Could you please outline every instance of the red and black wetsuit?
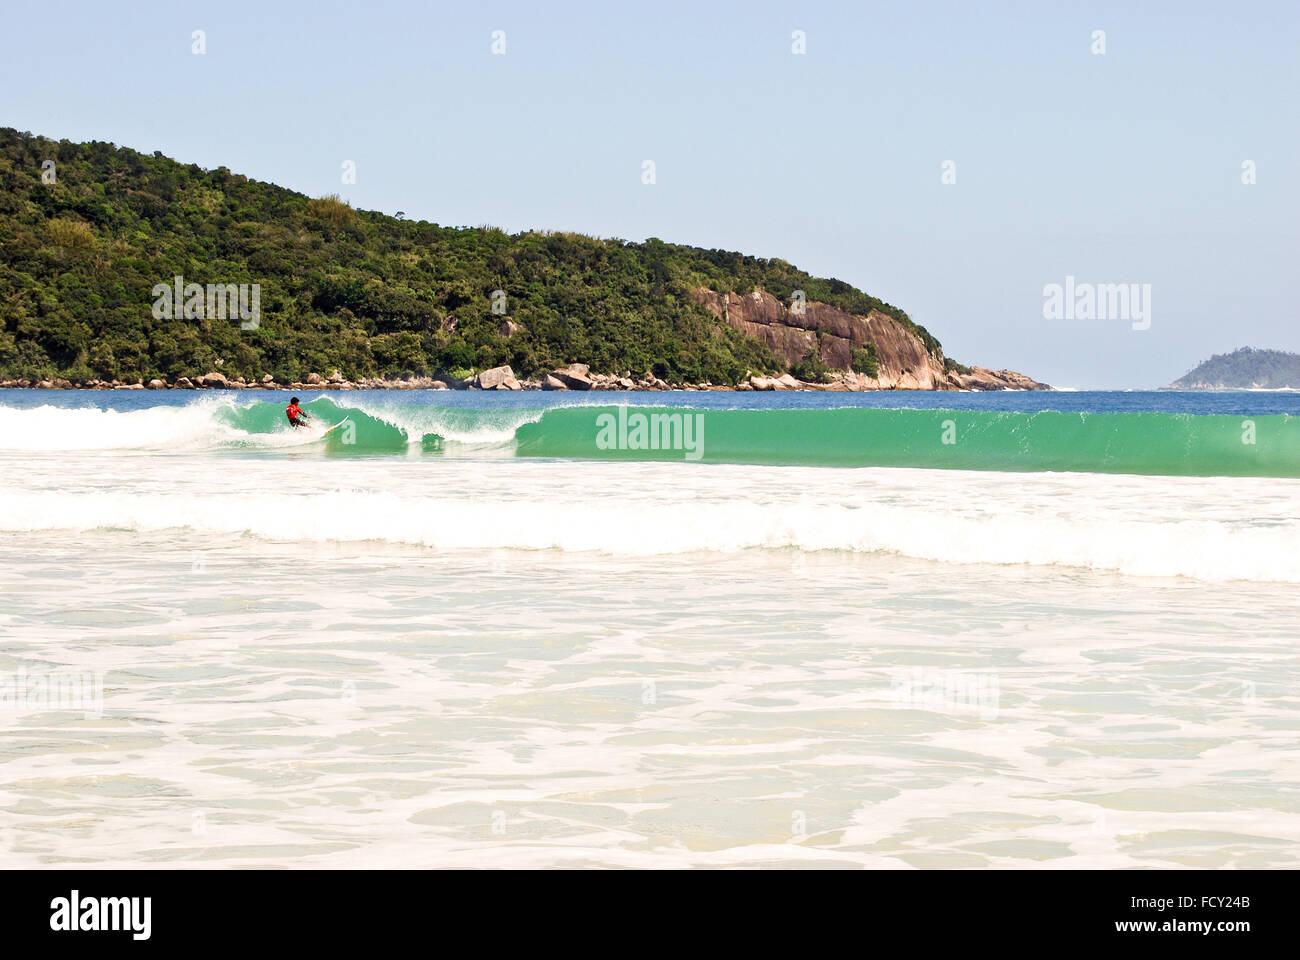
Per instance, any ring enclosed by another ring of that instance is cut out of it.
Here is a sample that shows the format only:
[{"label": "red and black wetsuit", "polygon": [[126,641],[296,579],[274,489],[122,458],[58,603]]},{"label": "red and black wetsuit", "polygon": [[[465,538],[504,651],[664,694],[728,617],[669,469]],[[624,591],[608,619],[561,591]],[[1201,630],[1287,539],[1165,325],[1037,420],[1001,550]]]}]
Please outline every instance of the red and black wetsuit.
[{"label": "red and black wetsuit", "polygon": [[301,426],[306,424],[306,420],[305,415],[298,405],[291,403],[286,409],[286,414],[291,425],[295,427]]}]

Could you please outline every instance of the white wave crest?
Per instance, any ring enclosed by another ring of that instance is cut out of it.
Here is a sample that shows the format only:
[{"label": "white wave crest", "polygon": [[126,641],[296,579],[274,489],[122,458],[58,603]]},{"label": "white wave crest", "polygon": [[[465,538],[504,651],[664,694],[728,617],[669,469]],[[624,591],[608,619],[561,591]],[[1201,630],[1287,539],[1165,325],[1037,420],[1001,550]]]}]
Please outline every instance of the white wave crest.
[{"label": "white wave crest", "polygon": [[285,541],[384,541],[446,549],[551,549],[649,556],[695,552],[787,549],[878,552],[941,562],[1069,566],[1134,575],[1224,580],[1300,582],[1300,552],[1294,549],[1300,527],[1295,521],[1262,525],[1220,520],[1053,519],[1035,511],[964,516],[944,515],[927,507],[874,502],[856,506],[823,503],[673,502],[617,499],[561,502],[409,496],[363,491],[319,492],[295,496],[288,507],[284,498],[251,490],[240,494],[186,495],[126,493],[0,493],[0,531],[81,531],[106,528],[145,532],[179,528],[224,535],[248,534]]},{"label": "white wave crest", "polygon": [[48,405],[27,409],[0,406],[0,450],[23,451],[45,451],[185,449],[218,445],[248,435],[219,421],[214,414],[220,406],[234,406],[230,400],[204,397],[201,401],[181,406],[170,405],[123,411],[93,407],[63,408]]},{"label": "white wave crest", "polygon": [[[100,409],[96,407],[64,408],[47,405],[28,409],[0,406],[0,451],[49,452],[91,450],[179,450],[294,447],[320,438],[290,431],[286,422],[270,433],[252,433],[237,428],[221,415],[235,412],[262,401],[255,399],[241,402],[230,396],[206,395],[183,405],[168,404],[133,410]],[[450,444],[483,447],[510,445],[519,426],[541,420],[545,407],[490,411],[414,405],[398,406],[382,402],[348,402],[339,397],[318,395],[303,404],[326,399],[339,411],[338,418],[359,412],[401,430],[410,444],[419,444],[424,436],[436,434]]]}]

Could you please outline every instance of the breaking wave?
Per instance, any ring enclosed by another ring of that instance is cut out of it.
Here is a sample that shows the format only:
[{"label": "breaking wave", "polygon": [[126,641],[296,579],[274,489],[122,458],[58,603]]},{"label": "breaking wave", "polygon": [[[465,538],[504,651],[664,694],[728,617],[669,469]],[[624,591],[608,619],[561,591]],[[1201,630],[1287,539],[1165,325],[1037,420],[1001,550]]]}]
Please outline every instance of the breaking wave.
[{"label": "breaking wave", "polygon": [[346,427],[327,436],[288,427],[281,402],[237,402],[229,398],[205,397],[194,403],[129,411],[55,408],[16,409],[0,406],[0,451],[144,450],[178,452],[220,449],[271,453],[306,447],[330,455],[497,453],[506,456],[601,460],[697,460],[708,463],[832,466],[880,466],[1028,472],[1056,471],[1161,475],[1300,477],[1300,421],[1284,413],[1256,417],[1152,412],[1098,413],[841,408],[829,409],[697,409],[599,404],[486,410],[320,397],[303,404],[319,425],[346,421]]}]

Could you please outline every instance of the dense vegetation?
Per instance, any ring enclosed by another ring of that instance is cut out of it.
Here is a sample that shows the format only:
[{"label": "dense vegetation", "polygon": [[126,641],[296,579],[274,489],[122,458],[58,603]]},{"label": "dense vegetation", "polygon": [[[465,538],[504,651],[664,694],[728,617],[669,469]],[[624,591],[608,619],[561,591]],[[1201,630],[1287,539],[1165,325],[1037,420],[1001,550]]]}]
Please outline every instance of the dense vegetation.
[{"label": "dense vegetation", "polygon": [[[337,197],[312,198],[218,168],[212,171],[100,142],[76,144],[0,128],[0,379],[60,376],[73,380],[193,377],[214,369],[249,379],[269,373],[282,383],[337,369],[348,378],[456,373],[508,363],[523,377],[579,361],[600,372],[647,372],[675,381],[735,382],[747,373],[783,373],[784,365],[759,343],[723,325],[688,297],[699,286],[744,293],[760,287],[785,300],[795,291],[856,313],[879,309],[911,327],[935,351],[939,343],[902,312],[838,280],[814,278],[780,260],[674,245],[653,238],[641,244],[552,231],[509,235],[492,227],[454,228],[353,209]],[[260,284],[260,326],[244,330],[236,319],[155,319],[153,287],[180,274],[188,283]],[[45,162],[54,161],[52,184],[41,177]],[[824,374],[811,359],[803,373]]]},{"label": "dense vegetation", "polygon": [[1188,389],[1201,388],[1300,388],[1300,354],[1281,351],[1243,347],[1231,353],[1214,355],[1174,382],[1171,387]]},{"label": "dense vegetation", "polygon": [[851,367],[853,371],[874,378],[878,373],[878,358],[876,349],[874,344],[868,343],[862,348],[853,350],[851,354]]},{"label": "dense vegetation", "polygon": [[828,383],[832,378],[832,369],[821,358],[815,349],[810,349],[806,355],[800,360],[791,365],[789,372],[798,379],[806,383]]}]

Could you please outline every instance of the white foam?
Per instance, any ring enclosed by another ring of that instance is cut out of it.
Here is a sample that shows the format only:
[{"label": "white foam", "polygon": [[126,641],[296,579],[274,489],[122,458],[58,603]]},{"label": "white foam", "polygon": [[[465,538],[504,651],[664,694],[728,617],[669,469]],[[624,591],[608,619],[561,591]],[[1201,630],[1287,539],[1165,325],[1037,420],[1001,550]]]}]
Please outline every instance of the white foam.
[{"label": "white foam", "polygon": [[[356,489],[297,491],[289,503],[282,494],[263,493],[262,478],[250,473],[247,491],[218,493],[64,492],[0,492],[0,531],[80,531],[110,528],[144,532],[180,528],[220,535],[249,534],[280,541],[384,541],[445,549],[547,549],[638,556],[787,549],[881,553],[942,562],[1067,566],[1153,577],[1300,582],[1300,552],[1295,549],[1300,527],[1295,520],[1258,525],[1244,519],[1209,516],[1187,519],[1103,509],[1092,516],[1061,516],[1051,504],[998,491],[993,477],[988,477],[989,498],[977,508],[937,510],[927,496],[910,503],[881,495],[854,504],[827,490],[774,499],[769,495],[716,501],[714,491],[677,488],[677,496],[655,499],[640,493],[622,496],[608,486],[600,496],[574,500],[574,490],[551,489],[541,475],[548,465],[529,465],[539,476],[524,496],[487,488],[478,496],[378,492]],[[291,488],[294,480],[273,480],[276,490]]]},{"label": "white foam", "polygon": [[190,448],[213,445],[237,436],[248,436],[215,419],[215,411],[224,401],[206,398],[199,402],[181,406],[160,406],[129,411],[105,410],[92,407],[69,409],[44,405],[30,410],[0,406],[0,450],[32,451],[123,450],[165,448]]}]

